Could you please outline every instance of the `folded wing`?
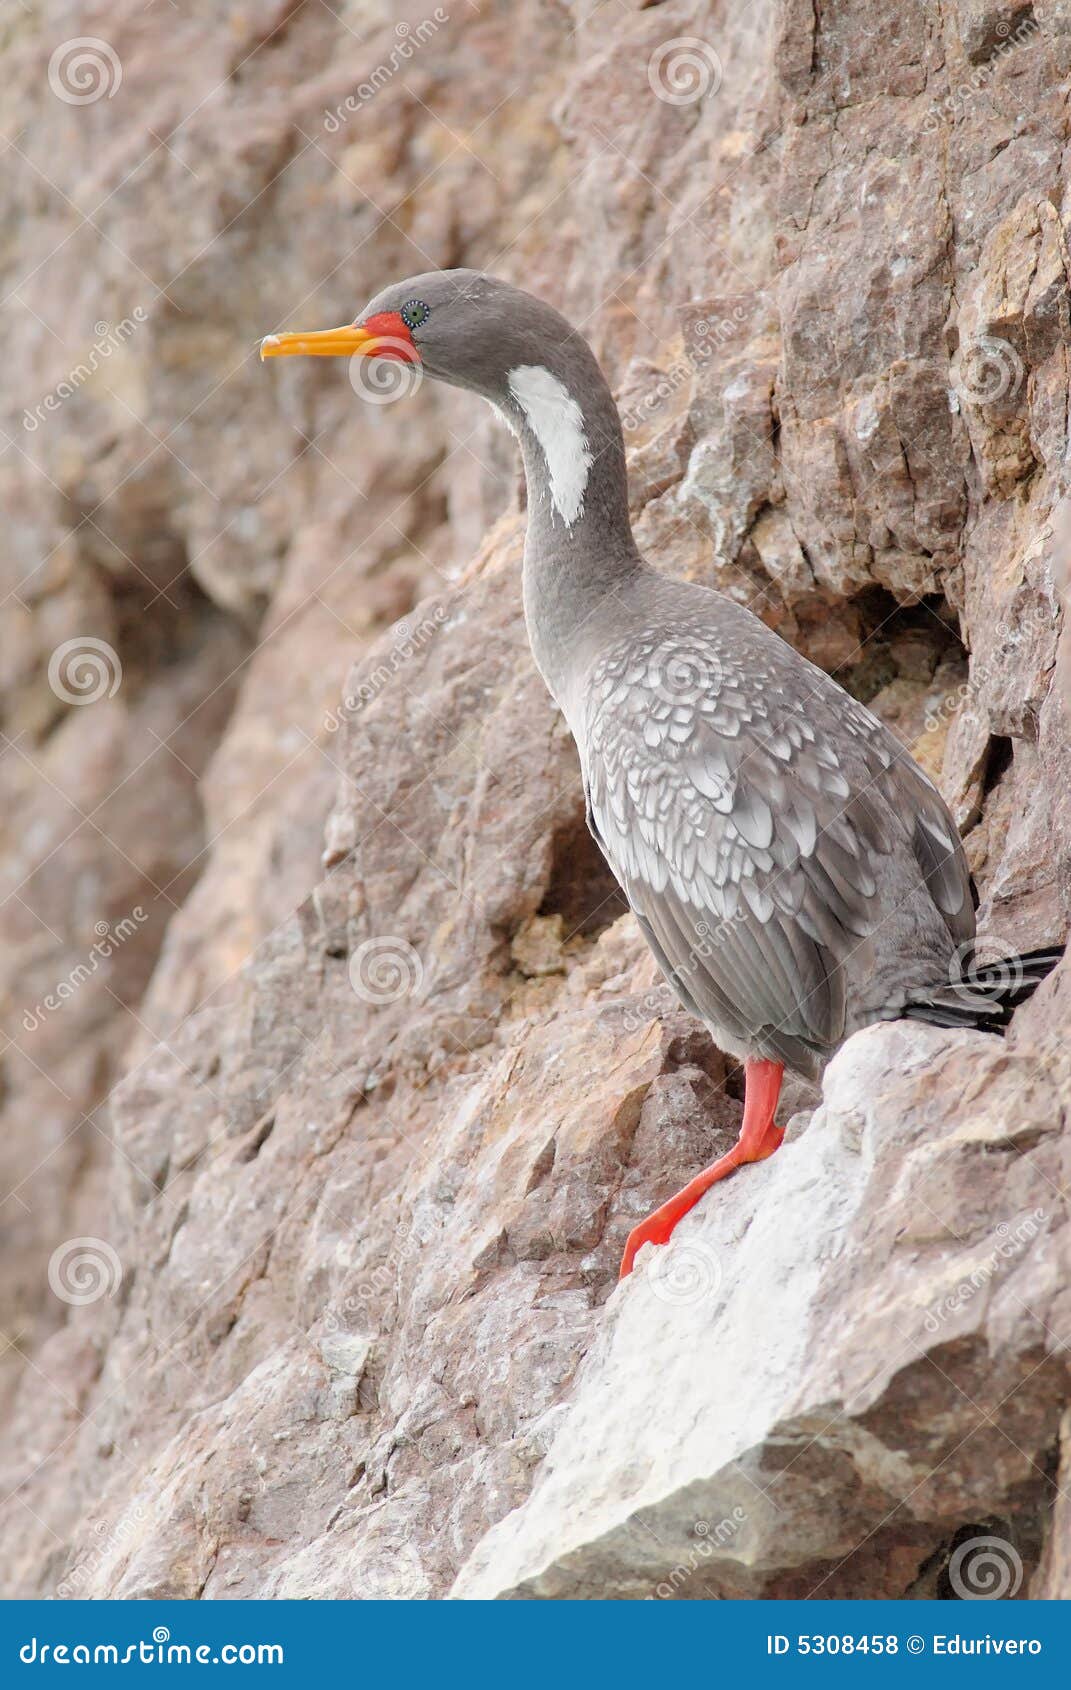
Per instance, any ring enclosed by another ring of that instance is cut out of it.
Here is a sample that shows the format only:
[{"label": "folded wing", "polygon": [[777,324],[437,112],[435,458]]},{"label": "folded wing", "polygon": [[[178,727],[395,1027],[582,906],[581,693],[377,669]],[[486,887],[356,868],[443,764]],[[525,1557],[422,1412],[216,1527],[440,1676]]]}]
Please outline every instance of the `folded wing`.
[{"label": "folded wing", "polygon": [[728,1044],[779,1058],[802,1072],[813,1071],[844,1036],[845,962],[870,944],[891,903],[925,885],[953,938],[974,932],[968,873],[958,837],[937,792],[880,722],[815,669],[767,636],[748,652],[729,651],[721,632],[690,629],[630,638],[602,660],[591,679],[584,763],[591,827],[667,976],[687,1006],[721,1032]]}]

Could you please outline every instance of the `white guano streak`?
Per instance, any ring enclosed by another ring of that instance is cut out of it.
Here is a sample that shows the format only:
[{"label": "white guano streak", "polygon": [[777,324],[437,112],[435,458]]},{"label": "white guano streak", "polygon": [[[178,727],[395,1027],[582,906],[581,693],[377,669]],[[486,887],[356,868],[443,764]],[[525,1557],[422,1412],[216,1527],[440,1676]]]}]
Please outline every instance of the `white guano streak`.
[{"label": "white guano streak", "polygon": [[584,496],[593,458],[579,404],[560,380],[544,366],[519,366],[509,372],[508,383],[511,393],[523,410],[543,453],[547,467],[553,504],[567,526],[571,526],[583,512]]}]

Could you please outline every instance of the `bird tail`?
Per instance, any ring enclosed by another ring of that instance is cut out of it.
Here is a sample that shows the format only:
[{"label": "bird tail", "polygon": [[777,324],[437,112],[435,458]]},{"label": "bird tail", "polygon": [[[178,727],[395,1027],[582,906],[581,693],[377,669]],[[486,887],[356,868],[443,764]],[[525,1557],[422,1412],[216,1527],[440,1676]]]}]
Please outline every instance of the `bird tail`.
[{"label": "bird tail", "polygon": [[949,980],[931,989],[924,989],[905,1003],[899,1016],[938,1026],[971,1028],[997,1033],[1004,1033],[1016,1008],[1031,996],[1064,956],[1064,946],[1049,947],[1025,953],[1009,953],[989,962],[982,962],[972,944],[957,951],[950,968]]}]

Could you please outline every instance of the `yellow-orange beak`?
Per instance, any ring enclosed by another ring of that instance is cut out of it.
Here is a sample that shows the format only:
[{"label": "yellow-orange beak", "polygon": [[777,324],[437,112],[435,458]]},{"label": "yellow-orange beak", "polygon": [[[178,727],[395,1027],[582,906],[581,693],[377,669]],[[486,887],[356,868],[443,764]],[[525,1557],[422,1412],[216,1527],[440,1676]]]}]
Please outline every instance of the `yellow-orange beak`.
[{"label": "yellow-orange beak", "polygon": [[261,342],[260,359],[295,355],[319,357],[356,355],[374,353],[383,338],[359,325],[345,325],[339,328],[305,333],[297,332],[266,336]]}]

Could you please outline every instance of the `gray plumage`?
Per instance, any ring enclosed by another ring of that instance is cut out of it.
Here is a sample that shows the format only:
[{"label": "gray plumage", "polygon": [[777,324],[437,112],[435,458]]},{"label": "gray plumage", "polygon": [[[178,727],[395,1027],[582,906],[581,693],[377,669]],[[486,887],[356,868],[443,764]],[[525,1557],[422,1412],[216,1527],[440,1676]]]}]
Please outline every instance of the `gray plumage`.
[{"label": "gray plumage", "polygon": [[368,305],[362,322],[397,313],[413,321],[412,342],[427,373],[490,399],[519,439],[529,489],[523,596],[533,655],[573,730],[584,777],[590,826],[656,957],[680,998],[734,1055],[776,1060],[813,1079],[846,1036],[868,1022],[905,1013],[954,1024],[998,1025],[1054,963],[1057,953],[1037,954],[1013,981],[975,969],[970,955],[976,926],[970,876],[955,824],[935,787],[883,723],[747,611],[711,589],[663,578],[639,556],[629,521],[625,456],[618,411],[585,339],[543,302],[477,271],[420,275],[387,289]]},{"label": "gray plumage", "polygon": [[899,1013],[913,995],[950,984],[949,959],[974,936],[970,877],[956,830],[938,793],[886,728],[867,710],[743,609],[704,589],[641,576],[621,608],[637,625],[616,640],[586,678],[587,707],[579,738],[592,828],[666,974],[687,1006],[710,1025],[727,1051],[775,1059],[813,1078],[846,1035],[868,1021]]}]

